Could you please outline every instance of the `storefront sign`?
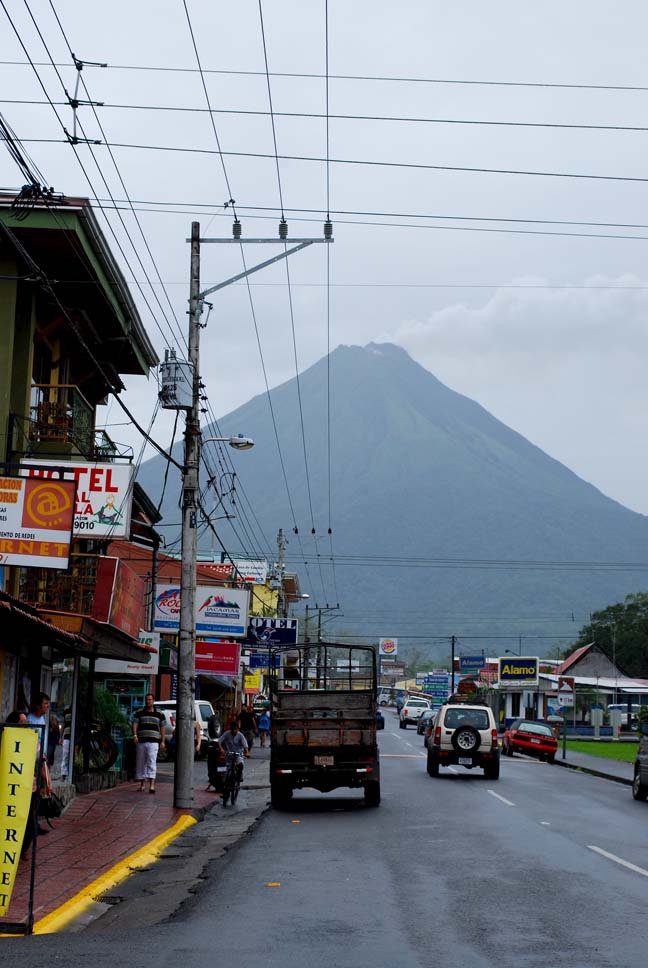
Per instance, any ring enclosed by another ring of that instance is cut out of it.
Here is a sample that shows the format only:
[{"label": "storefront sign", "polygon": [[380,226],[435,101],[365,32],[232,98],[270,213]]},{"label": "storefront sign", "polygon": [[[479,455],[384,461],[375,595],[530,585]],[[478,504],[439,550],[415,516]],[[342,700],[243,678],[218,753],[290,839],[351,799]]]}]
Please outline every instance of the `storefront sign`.
[{"label": "storefront sign", "polygon": [[36,459],[23,459],[21,463],[29,477],[57,481],[61,478],[61,467],[64,466],[63,478],[77,482],[77,489],[74,518],[74,536],[93,538],[105,536],[116,538],[129,536],[132,499],[132,482],[134,469],[132,464],[105,463],[85,463]]},{"label": "storefront sign", "polygon": [[160,643],[160,667],[168,669],[177,670],[178,662],[178,655],[177,648],[167,643]]},{"label": "storefront sign", "polygon": [[475,656],[460,656],[459,661],[459,671],[461,675],[475,675],[479,674],[486,664],[486,658],[482,655]]},{"label": "storefront sign", "polygon": [[113,625],[135,638],[139,636],[140,630],[145,623],[146,602],[145,598],[146,586],[144,580],[116,557],[100,557],[97,570],[97,578],[91,614],[95,620]]},{"label": "storefront sign", "polygon": [[[260,652],[258,653],[251,653],[248,658],[249,664],[249,668],[254,670],[258,669],[267,672],[269,667],[270,655],[268,652]],[[273,668],[280,668],[281,657],[280,654],[274,654],[273,659]]]},{"label": "storefront sign", "polygon": [[238,643],[198,640],[196,644],[195,673],[200,674],[206,674],[230,676],[235,677],[239,674],[241,647]]},{"label": "storefront sign", "polygon": [[428,674],[422,686],[422,691],[433,700],[433,704],[440,704],[446,701],[450,694],[450,686],[451,678],[448,672],[440,671],[442,672]]},{"label": "storefront sign", "polygon": [[538,677],[539,661],[538,657],[514,657],[506,656],[499,658],[499,681],[502,686],[510,685],[519,686],[537,686],[538,682]]},{"label": "storefront sign", "polygon": [[568,676],[559,676],[558,683],[558,705],[561,707],[573,707],[575,704],[575,678]]},{"label": "storefront sign", "polygon": [[[196,633],[204,635],[225,635],[235,637],[243,637],[247,630],[247,620],[249,593],[246,589],[225,588],[221,586],[211,586],[201,585],[197,587],[195,614]],[[163,632],[178,631],[180,622],[180,587],[176,584],[157,584],[156,589],[154,629]]]},{"label": "storefront sign", "polygon": [[95,672],[116,675],[128,675],[149,676],[158,674],[160,654],[159,649],[160,635],[156,632],[149,632],[140,630],[138,638],[139,643],[157,651],[149,654],[149,660],[142,662],[134,662],[126,660],[97,659],[95,665]]},{"label": "storefront sign", "polygon": [[248,632],[246,641],[252,645],[258,644],[275,646],[282,645],[295,645],[298,640],[298,619],[285,619],[250,617]]},{"label": "storefront sign", "polygon": [[379,641],[379,656],[396,656],[398,651],[398,640],[394,638],[381,638]]},{"label": "storefront sign", "polygon": [[0,918],[6,916],[13,891],[16,874],[18,870],[23,839],[30,811],[32,789],[36,760],[38,737],[37,730],[15,727],[5,727],[0,737],[0,788],[2,792],[2,808],[0,815]]},{"label": "storefront sign", "polygon": [[210,570],[214,572],[214,577],[221,581],[236,581],[240,583],[266,585],[268,570],[268,562],[262,559],[256,560],[233,558],[233,564],[230,560],[209,565]]},{"label": "storefront sign", "polygon": [[0,477],[0,565],[7,565],[64,569],[68,567],[76,488],[74,481],[58,481],[46,482],[27,480],[23,478]]}]

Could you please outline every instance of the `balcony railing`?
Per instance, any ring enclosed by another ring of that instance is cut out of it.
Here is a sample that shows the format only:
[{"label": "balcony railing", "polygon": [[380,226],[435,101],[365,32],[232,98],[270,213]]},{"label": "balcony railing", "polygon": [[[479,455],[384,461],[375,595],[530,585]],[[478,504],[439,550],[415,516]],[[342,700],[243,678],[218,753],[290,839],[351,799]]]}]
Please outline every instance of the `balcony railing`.
[{"label": "balcony railing", "polygon": [[[76,452],[88,460],[97,461],[109,461],[132,456],[131,448],[116,444],[104,430],[96,430],[91,427],[89,432],[78,432],[78,420],[77,428],[54,422],[54,418],[52,412],[48,423],[45,410],[42,406],[34,419],[11,413],[9,449],[11,453],[21,455],[42,453],[46,456],[64,454],[66,459],[73,459]],[[36,408],[31,407],[32,414]],[[57,443],[62,444],[59,449]],[[47,445],[41,448],[41,444]]]},{"label": "balcony railing", "polygon": [[37,384],[32,387],[30,407],[30,439],[39,442],[55,442],[72,444],[83,454],[88,452],[94,441],[94,409],[75,385],[53,385]]}]

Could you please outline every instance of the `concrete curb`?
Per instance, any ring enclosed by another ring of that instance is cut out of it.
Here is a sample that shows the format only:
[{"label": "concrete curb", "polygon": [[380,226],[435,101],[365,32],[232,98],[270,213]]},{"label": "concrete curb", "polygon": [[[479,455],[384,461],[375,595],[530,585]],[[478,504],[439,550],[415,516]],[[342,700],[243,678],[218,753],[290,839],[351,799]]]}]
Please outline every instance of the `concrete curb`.
[{"label": "concrete curb", "polygon": [[577,772],[585,773],[596,777],[609,780],[629,786],[632,786],[632,779],[621,777],[608,773],[572,763],[566,760],[565,761],[556,759],[553,764]]}]

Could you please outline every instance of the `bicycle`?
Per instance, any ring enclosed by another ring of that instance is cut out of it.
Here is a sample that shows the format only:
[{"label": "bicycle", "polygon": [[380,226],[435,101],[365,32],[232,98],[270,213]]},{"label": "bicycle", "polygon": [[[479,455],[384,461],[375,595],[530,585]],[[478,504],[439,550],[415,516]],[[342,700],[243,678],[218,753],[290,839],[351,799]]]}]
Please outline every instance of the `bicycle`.
[{"label": "bicycle", "polygon": [[[97,724],[93,724],[89,731],[89,772],[106,772],[115,764],[119,755],[119,749],[111,734],[100,728]],[[74,754],[75,772],[82,772],[83,766],[83,752],[86,736],[86,730],[83,726],[81,735],[77,736]]]},{"label": "bicycle", "polygon": [[242,775],[242,766],[243,758],[242,754],[235,752],[227,752],[227,768],[223,782],[222,797],[223,807],[226,807],[229,800],[234,805],[238,796]]}]

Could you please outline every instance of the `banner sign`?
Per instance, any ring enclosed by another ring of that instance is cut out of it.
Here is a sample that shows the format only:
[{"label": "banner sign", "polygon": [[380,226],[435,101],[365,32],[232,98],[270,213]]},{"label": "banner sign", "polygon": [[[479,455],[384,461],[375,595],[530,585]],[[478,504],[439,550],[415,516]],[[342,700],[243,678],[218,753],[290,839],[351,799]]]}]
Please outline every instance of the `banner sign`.
[{"label": "banner sign", "polygon": [[0,564],[7,565],[63,569],[67,568],[69,559],[76,487],[74,482],[46,482],[27,480],[22,478],[0,477]]},{"label": "banner sign", "polygon": [[196,645],[195,673],[203,674],[221,675],[235,677],[239,674],[241,647],[239,643],[199,640]]},{"label": "banner sign", "polygon": [[298,640],[298,619],[287,619],[251,617],[248,626],[247,642],[252,645],[295,645]]},{"label": "banner sign", "polygon": [[[205,635],[224,635],[243,638],[247,629],[249,592],[245,589],[227,588],[220,586],[199,585],[196,592],[195,623],[196,632]],[[163,632],[179,632],[180,616],[180,586],[171,584],[158,584],[156,588],[154,629]]]},{"label": "banner sign", "polygon": [[233,562],[227,561],[208,565],[217,580],[224,581],[236,581],[240,583],[266,585],[268,570],[268,562],[262,559],[257,560],[234,558]]},{"label": "banner sign", "polygon": [[0,918],[6,916],[13,891],[16,874],[18,870],[23,839],[30,812],[32,789],[37,754],[38,734],[36,730],[9,726],[4,728],[0,737],[0,788],[2,792],[2,809],[0,813],[0,842],[2,846],[0,853]]},{"label": "banner sign", "polygon": [[63,479],[77,482],[77,490],[74,517],[74,536],[91,538],[106,537],[116,538],[129,536],[132,499],[132,485],[134,470],[133,464],[74,462],[47,460],[31,458],[20,460],[29,478],[45,479],[51,481],[59,481],[63,465]]},{"label": "banner sign", "polygon": [[483,655],[479,655],[477,656],[460,656],[459,661],[459,671],[461,675],[478,675],[485,666],[487,661]]},{"label": "banner sign", "polygon": [[150,653],[148,662],[137,662],[125,660],[97,659],[95,663],[95,672],[117,675],[128,675],[149,676],[158,674],[160,655],[160,634],[156,632],[151,632],[140,630],[138,638],[139,643],[148,647],[157,649],[154,653]]},{"label": "banner sign", "polygon": [[381,638],[379,641],[379,656],[396,656],[398,651],[398,640],[394,638]]},{"label": "banner sign", "polygon": [[519,686],[537,686],[538,682],[539,665],[539,661],[538,657],[514,657],[507,656],[503,657],[499,657],[499,681],[502,686],[510,685]]},{"label": "banner sign", "polygon": [[134,638],[138,638],[140,630],[146,621],[146,585],[144,580],[116,557],[99,557],[95,590],[91,612],[91,616],[97,621],[115,626]]},{"label": "banner sign", "polygon": [[246,673],[244,677],[244,692],[247,694],[256,694],[260,692],[261,684],[261,675],[259,670],[254,672]]}]

